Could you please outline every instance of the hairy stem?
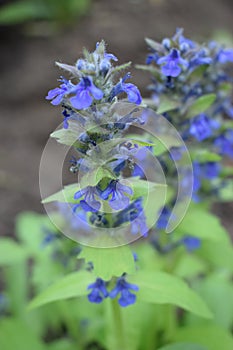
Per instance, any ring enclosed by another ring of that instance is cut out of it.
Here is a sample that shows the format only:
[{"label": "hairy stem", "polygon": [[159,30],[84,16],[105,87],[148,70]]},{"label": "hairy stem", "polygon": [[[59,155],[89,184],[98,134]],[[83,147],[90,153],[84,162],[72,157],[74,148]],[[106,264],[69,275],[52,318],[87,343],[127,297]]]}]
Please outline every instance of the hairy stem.
[{"label": "hairy stem", "polygon": [[127,350],[125,344],[125,339],[123,323],[121,311],[121,307],[119,305],[117,301],[117,299],[112,299],[114,300],[111,300],[112,309],[113,319],[114,333],[115,331],[114,339],[115,337],[114,346],[114,350]]}]

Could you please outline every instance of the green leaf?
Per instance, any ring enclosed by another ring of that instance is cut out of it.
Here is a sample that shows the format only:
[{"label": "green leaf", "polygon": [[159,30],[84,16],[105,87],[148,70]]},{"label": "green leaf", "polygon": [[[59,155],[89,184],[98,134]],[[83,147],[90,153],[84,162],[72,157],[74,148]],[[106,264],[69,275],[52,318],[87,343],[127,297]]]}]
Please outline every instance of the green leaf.
[{"label": "green leaf", "polygon": [[157,110],[155,111],[159,114],[161,114],[175,109],[179,107],[180,106],[180,102],[172,100],[173,99],[166,98],[162,98],[159,104],[159,106]]},{"label": "green leaf", "polygon": [[40,18],[40,16],[45,14],[42,7],[40,6],[36,3],[28,1],[22,1],[15,3],[6,5],[0,8],[0,22],[1,24],[10,25],[21,23],[38,18]]},{"label": "green leaf", "polygon": [[197,294],[191,289],[188,286],[185,282],[177,277],[168,274],[163,272],[139,271],[133,276],[129,276],[128,279],[129,281],[138,285],[139,287],[139,291],[137,294],[138,300],[151,303],[166,304],[172,304],[180,307],[195,314],[205,318],[211,318],[212,314],[205,303],[198,294]]},{"label": "green leaf", "polygon": [[175,268],[174,273],[178,276],[184,278],[189,278],[197,276],[206,272],[207,272],[208,268],[207,264],[197,256],[189,254],[185,254],[180,257],[180,258]]},{"label": "green leaf", "polygon": [[201,247],[198,251],[198,254],[204,259],[208,262],[209,262],[212,267],[219,268],[233,272],[233,248],[232,243],[229,237],[229,235],[227,235],[224,240],[219,242],[217,241],[203,241],[201,245]]},{"label": "green leaf", "polygon": [[[135,271],[135,265],[133,255],[131,250],[128,245],[123,245],[110,248],[104,248],[84,247],[78,258],[84,258],[87,263],[92,261],[94,268],[94,272],[96,276],[101,278],[104,280],[110,280],[113,276],[120,277],[124,273],[133,274]],[[107,236],[98,238],[99,245],[102,246],[110,247],[117,243],[113,238]],[[94,242],[97,243],[97,241]]]},{"label": "green leaf", "polygon": [[64,144],[70,146],[75,146],[75,142],[76,143],[79,136],[84,130],[81,128],[77,122],[70,120],[69,123],[69,128],[67,129],[62,129],[54,131],[50,136],[51,137],[56,139],[58,143]]},{"label": "green leaf", "polygon": [[67,299],[69,298],[82,296],[87,294],[87,287],[93,280],[93,276],[90,272],[86,271],[80,271],[78,272],[72,273],[62,278],[50,286],[44,291],[32,300],[29,305],[29,309],[32,309],[54,301]]},{"label": "green leaf", "polygon": [[47,345],[46,349],[49,350],[79,350],[81,349],[78,345],[71,342],[70,340],[66,339],[62,339],[60,340],[54,341],[48,345]]},{"label": "green leaf", "polygon": [[165,184],[161,184],[145,180],[143,180],[138,177],[129,177],[131,178],[127,178],[127,180],[131,186],[133,190],[133,198],[144,197],[150,193],[150,192],[159,190],[160,188],[164,189],[165,192],[167,188],[167,185]]},{"label": "green leaf", "polygon": [[17,216],[16,223],[16,235],[24,245],[24,249],[28,249],[29,254],[44,254],[40,248],[41,247],[41,243],[43,239],[43,229],[47,228],[47,229],[56,231],[56,229],[51,221],[47,215],[43,215],[32,212],[23,212]]},{"label": "green leaf", "polygon": [[17,243],[12,239],[6,238],[1,238],[0,241],[0,265],[3,265],[1,266],[16,264],[22,261],[27,258],[27,252],[24,248],[24,247]]},{"label": "green leaf", "polygon": [[175,341],[192,342],[201,344],[209,350],[218,350],[222,349],[227,350],[233,350],[233,339],[230,333],[221,328],[214,325],[208,326],[185,327],[178,330],[177,331],[174,338]]},{"label": "green leaf", "polygon": [[156,51],[159,51],[164,52],[165,50],[162,44],[159,43],[151,39],[146,37],[145,40],[147,45],[151,48]]},{"label": "green leaf", "polygon": [[140,146],[147,146],[151,147],[149,146],[154,146],[155,144],[148,142],[138,139],[130,139],[132,142]]},{"label": "green leaf", "polygon": [[92,171],[87,172],[81,179],[80,184],[81,188],[84,188],[88,186],[96,186],[102,179],[106,177],[111,179],[115,179],[117,178],[115,174],[109,169],[104,166],[99,166],[101,167],[98,167]]},{"label": "green leaf", "polygon": [[172,135],[166,134],[162,134],[158,136],[160,137],[151,140],[154,144],[153,152],[155,156],[158,156],[168,151],[169,151],[170,148],[175,147],[179,147],[183,145],[182,142],[182,140]]},{"label": "green leaf", "polygon": [[[195,286],[195,290],[200,294],[212,311],[214,316],[214,322],[221,327],[231,331],[233,324],[233,286],[232,281],[224,276],[218,275],[211,275],[197,282],[197,286]],[[187,315],[189,324],[194,325],[200,322],[200,320],[195,318],[193,315]]]},{"label": "green leaf", "polygon": [[147,71],[151,73],[153,75],[158,75],[160,74],[160,70],[154,66],[150,65],[140,65],[139,64],[135,65],[135,68],[138,69],[145,71]]},{"label": "green leaf", "polygon": [[42,200],[43,205],[44,204],[49,203],[54,201],[72,203],[77,203],[77,201],[78,200],[74,199],[74,194],[81,189],[79,184],[71,184],[66,186],[61,190]]},{"label": "green leaf", "polygon": [[201,239],[206,239],[214,241],[219,241],[224,240],[227,234],[225,228],[221,225],[220,221],[217,217],[212,214],[208,212],[201,206],[195,205],[191,205],[183,220],[177,229],[176,234],[180,234],[181,233],[187,235],[192,235],[197,237]]},{"label": "green leaf", "polygon": [[209,151],[205,149],[199,149],[199,150],[192,152],[191,150],[191,157],[192,159],[201,163],[210,162],[216,162],[221,160],[223,158],[220,155]]},{"label": "green leaf", "polygon": [[214,93],[210,94],[204,95],[195,100],[195,101],[188,109],[186,117],[188,118],[192,118],[199,114],[204,112],[215,102],[216,96]]},{"label": "green leaf", "polygon": [[209,349],[201,345],[190,343],[175,343],[173,344],[167,345],[163,347],[158,349],[159,350],[207,350]]},{"label": "green leaf", "polygon": [[27,324],[22,320],[15,319],[11,318],[7,318],[0,321],[0,330],[1,328],[0,337],[0,349],[5,350],[43,350],[48,349],[36,336],[30,329],[30,325]]},{"label": "green leaf", "polygon": [[220,189],[218,191],[218,195],[217,200],[223,202],[232,202],[233,200],[233,180],[231,179],[227,179],[225,180],[224,181],[224,186],[220,187]]}]

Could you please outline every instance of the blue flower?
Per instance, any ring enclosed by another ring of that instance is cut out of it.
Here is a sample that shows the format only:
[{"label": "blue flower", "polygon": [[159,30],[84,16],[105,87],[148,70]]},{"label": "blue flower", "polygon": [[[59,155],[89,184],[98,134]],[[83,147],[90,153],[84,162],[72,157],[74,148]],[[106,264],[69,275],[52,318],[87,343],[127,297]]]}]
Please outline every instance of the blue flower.
[{"label": "blue flower", "polygon": [[97,278],[95,282],[89,285],[88,284],[87,290],[92,289],[92,290],[88,295],[88,300],[93,303],[101,303],[103,299],[107,297],[108,296],[108,292],[106,288],[106,282],[101,279],[102,278]]},{"label": "blue flower", "polygon": [[207,56],[207,54],[206,50],[202,49],[190,60],[189,64],[189,68],[192,69],[193,69],[201,65],[209,65],[213,62],[212,58]]},{"label": "blue flower", "polygon": [[75,90],[76,96],[70,98],[71,105],[75,108],[80,110],[88,108],[92,103],[93,99],[99,100],[103,98],[103,91],[95,86],[91,77],[83,77],[78,85],[77,85]]},{"label": "blue flower", "polygon": [[109,205],[110,205],[112,209],[119,210],[124,208],[128,206],[130,201],[129,197],[125,195],[127,194],[132,195],[133,193],[132,189],[129,187],[120,183],[119,180],[112,180],[106,188],[100,195],[100,196],[103,200],[107,200],[110,196]]},{"label": "blue flower", "polygon": [[159,217],[156,224],[156,228],[159,229],[163,230],[166,229],[168,222],[172,212],[171,211],[168,207],[164,206]]},{"label": "blue flower", "polygon": [[43,231],[45,234],[44,238],[43,239],[41,244],[41,248],[44,248],[48,245],[54,241],[58,238],[58,235],[54,232],[46,228],[44,228]]},{"label": "blue flower", "polygon": [[81,207],[85,210],[94,212],[99,210],[101,206],[101,203],[94,197],[99,196],[99,192],[97,188],[94,186],[87,186],[87,187],[76,192],[74,196],[74,199],[79,199],[83,197],[84,195],[84,200],[81,200],[80,203]]},{"label": "blue flower", "polygon": [[208,116],[204,114],[201,114],[197,116],[189,123],[191,123],[189,131],[191,135],[195,137],[198,141],[202,141],[207,138],[213,135],[213,130],[219,128],[219,126],[220,126],[218,122],[214,120],[211,120]]},{"label": "blue flower", "polygon": [[159,65],[163,65],[161,71],[162,69],[162,72],[165,76],[176,77],[180,74],[182,70],[180,66],[186,66],[188,65],[187,61],[182,58],[181,58],[179,50],[173,48],[170,53],[166,56],[160,58],[157,62]]},{"label": "blue flower", "polygon": [[220,154],[230,156],[228,157],[233,158],[233,130],[231,129],[219,136],[215,139],[214,144]]},{"label": "blue flower", "polygon": [[146,222],[146,218],[144,212],[142,204],[142,198],[138,198],[126,208],[119,213],[118,214],[116,218],[116,224],[117,226],[127,222],[129,222],[131,226],[131,233],[135,235],[135,234],[140,234],[144,236],[146,236],[148,229]]},{"label": "blue flower", "polygon": [[182,157],[183,153],[185,152],[185,148],[183,147],[171,147],[170,150],[170,155],[171,159],[173,159],[175,161],[179,161]]},{"label": "blue flower", "polygon": [[130,78],[130,73],[126,74],[124,78],[122,78],[118,84],[113,88],[110,94],[110,100],[111,100],[116,96],[123,92],[127,94],[129,102],[137,104],[140,104],[142,100],[142,98],[139,90],[134,84],[130,83],[125,83],[126,80]]},{"label": "blue flower", "polygon": [[190,39],[189,39],[185,37],[181,34],[179,37],[179,43],[181,51],[186,51],[191,48],[192,49],[194,49],[196,47],[196,43]]},{"label": "blue flower", "polygon": [[118,300],[119,305],[123,307],[125,307],[129,305],[134,304],[136,300],[136,295],[130,292],[132,291],[129,290],[138,291],[139,289],[139,287],[137,285],[131,284],[126,281],[124,275],[117,280],[117,282],[115,288],[109,293],[109,297],[113,299],[114,298],[119,294],[120,294],[120,298]]},{"label": "blue flower", "polygon": [[83,229],[84,231],[88,231],[90,230],[90,226],[87,221],[87,211],[83,209],[81,204],[74,204],[58,202],[56,204],[60,213],[64,218],[66,222],[66,223],[72,230]]},{"label": "blue flower", "polygon": [[228,63],[229,62],[233,62],[233,49],[221,49],[218,54],[217,57],[218,62],[222,64]]},{"label": "blue flower", "polygon": [[157,62],[157,61],[159,57],[157,53],[155,51],[154,53],[150,53],[147,57],[146,60],[146,64],[148,65],[152,63],[153,62]]},{"label": "blue flower", "polygon": [[221,168],[220,164],[217,162],[213,162],[199,163],[198,161],[194,161],[193,164],[193,198],[195,201],[199,201],[199,197],[197,193],[201,187],[202,181],[203,179],[212,180],[213,180],[218,177],[220,172]]},{"label": "blue flower", "polygon": [[187,250],[187,251],[191,252],[200,248],[201,244],[201,240],[199,238],[192,236],[187,236],[183,238],[181,242],[183,243]]},{"label": "blue flower", "polygon": [[65,79],[62,78],[61,80],[62,84],[61,83],[60,88],[56,88],[49,91],[47,96],[45,98],[48,100],[52,100],[51,103],[51,104],[55,105],[59,105],[62,101],[64,96],[68,94],[73,93],[75,90],[75,85],[74,85],[69,81]]}]

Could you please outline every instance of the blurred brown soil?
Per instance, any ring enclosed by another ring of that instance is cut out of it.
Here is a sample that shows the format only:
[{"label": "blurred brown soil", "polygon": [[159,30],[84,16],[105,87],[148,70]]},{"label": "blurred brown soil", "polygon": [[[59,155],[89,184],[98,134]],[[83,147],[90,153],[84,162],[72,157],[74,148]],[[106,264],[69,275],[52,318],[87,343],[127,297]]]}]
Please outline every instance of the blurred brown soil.
[{"label": "blurred brown soil", "polygon": [[[24,36],[20,33],[21,27],[7,28],[0,28],[0,42],[1,46],[0,65],[1,74],[0,115],[1,119],[0,136],[0,157],[1,161],[0,172],[0,235],[12,234],[15,215],[22,210],[35,210],[44,212],[40,200],[38,175],[40,158],[49,134],[56,128],[61,121],[58,108],[53,108],[44,98],[48,90],[56,86],[59,72],[54,65],[54,61],[58,60],[62,62],[73,63],[80,55],[84,46],[91,50],[95,48],[95,42],[103,38],[109,43],[108,51],[117,55],[120,59],[120,63],[132,60],[136,63],[144,63],[147,48],[144,42],[144,37],[150,37],[156,39],[172,35],[176,27],[184,27],[187,35],[199,39],[210,38],[217,29],[225,30],[233,34],[232,19],[233,2],[229,0],[198,0],[192,1],[178,0],[93,0],[93,4],[88,15],[76,24],[52,36],[46,32],[46,26],[41,26],[41,35],[33,36]],[[224,223],[233,234],[231,209],[230,205],[219,206],[216,210],[220,213]],[[132,70],[134,81],[146,95],[145,85],[149,83],[148,76],[133,68]],[[53,173],[48,181],[53,188]]]}]

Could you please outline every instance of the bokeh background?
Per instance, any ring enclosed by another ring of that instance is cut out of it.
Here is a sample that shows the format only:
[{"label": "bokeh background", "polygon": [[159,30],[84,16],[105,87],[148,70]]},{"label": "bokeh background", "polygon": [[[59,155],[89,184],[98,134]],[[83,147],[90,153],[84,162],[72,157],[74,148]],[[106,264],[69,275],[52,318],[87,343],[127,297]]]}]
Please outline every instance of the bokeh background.
[{"label": "bokeh background", "polygon": [[[44,98],[48,90],[56,86],[56,81],[60,73],[54,64],[55,60],[72,64],[81,54],[84,46],[90,50],[94,50],[96,41],[103,39],[108,43],[108,51],[118,56],[120,63],[131,61],[142,64],[145,60],[147,49],[144,40],[144,36],[159,40],[166,36],[171,36],[177,27],[183,27],[187,36],[204,41],[213,37],[218,37],[223,40],[229,41],[233,35],[233,0],[227,0],[100,0],[19,0],[12,1],[0,0],[0,44],[1,48],[0,61],[0,116],[1,120],[0,133],[0,157],[1,161],[0,172],[0,235],[8,235],[13,233],[14,227],[14,220],[17,213],[23,210],[35,210],[43,213],[43,207],[40,203],[39,180],[38,176],[40,158],[45,144],[49,135],[58,125],[61,121],[59,109],[51,106]],[[221,217],[225,226],[233,233],[232,206],[224,204],[224,206],[216,205],[214,209]],[[148,93],[145,88],[149,81],[149,75],[132,68],[134,81],[142,91],[144,96]]]}]

